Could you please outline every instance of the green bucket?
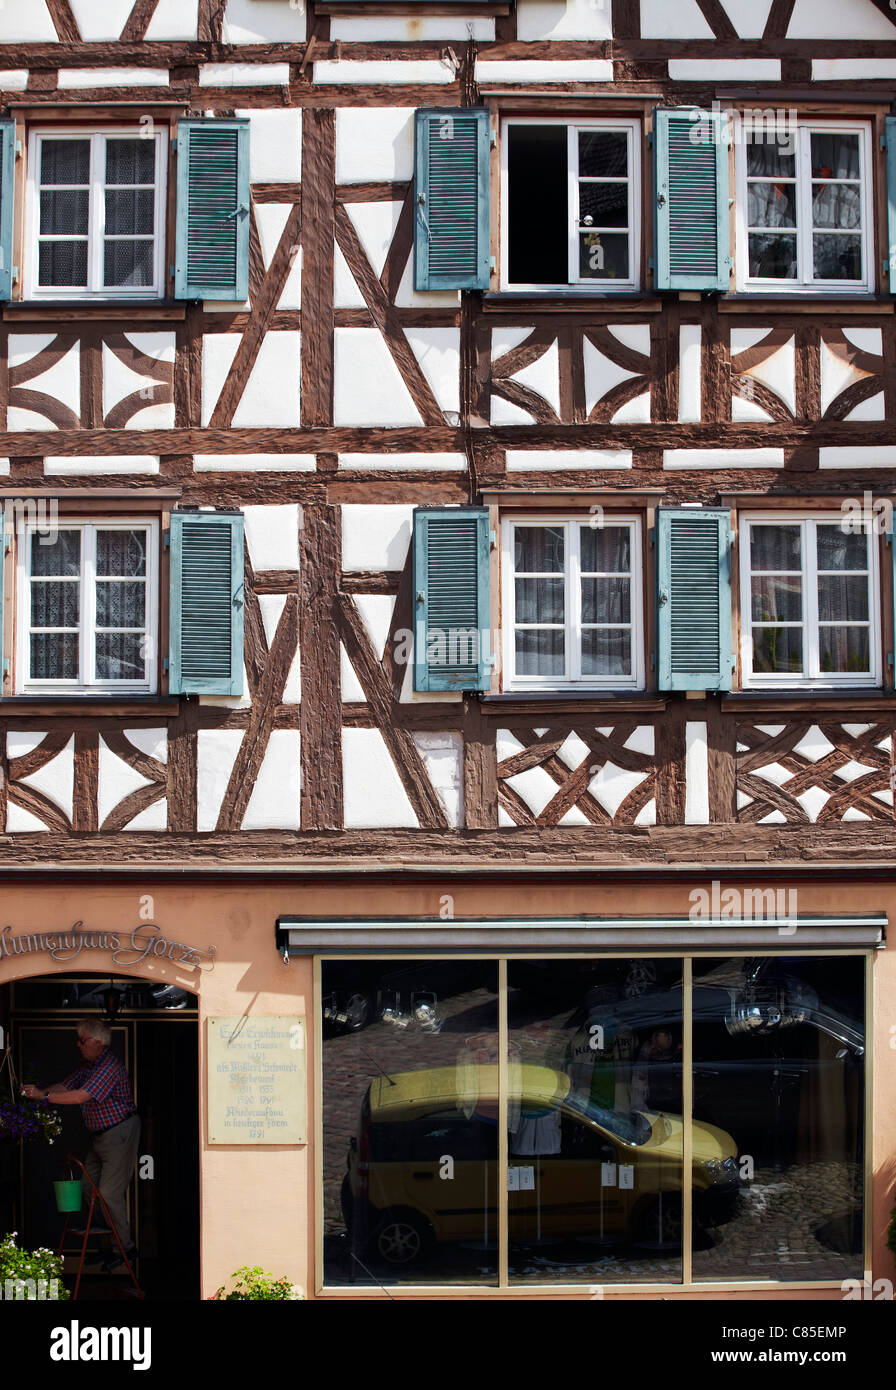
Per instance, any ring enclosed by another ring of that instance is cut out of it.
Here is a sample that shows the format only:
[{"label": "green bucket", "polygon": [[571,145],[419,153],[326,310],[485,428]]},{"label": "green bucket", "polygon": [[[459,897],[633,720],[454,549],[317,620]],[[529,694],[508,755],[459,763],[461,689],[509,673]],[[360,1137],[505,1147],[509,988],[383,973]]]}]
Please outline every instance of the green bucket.
[{"label": "green bucket", "polygon": [[57,1210],[61,1213],[80,1212],[82,1205],[82,1180],[72,1180],[57,1181],[53,1183]]}]

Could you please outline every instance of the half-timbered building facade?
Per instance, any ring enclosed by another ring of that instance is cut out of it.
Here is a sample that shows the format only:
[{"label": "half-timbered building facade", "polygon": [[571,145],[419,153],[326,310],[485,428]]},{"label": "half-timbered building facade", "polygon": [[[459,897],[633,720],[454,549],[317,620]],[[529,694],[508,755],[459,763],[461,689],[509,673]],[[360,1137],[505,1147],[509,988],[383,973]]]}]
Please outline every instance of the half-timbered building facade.
[{"label": "half-timbered building facade", "polygon": [[[10,0],[0,8],[0,491],[5,502],[0,717],[0,866],[4,887],[0,1023],[18,1023],[16,987],[81,971],[185,990],[196,1010],[202,1291],[245,1263],[288,1269],[313,1297],[530,1291],[658,1297],[742,1288],[746,1296],[842,1298],[845,1281],[884,1275],[893,1172],[894,970],[885,944],[894,852],[894,631],[896,12],[883,0]],[[282,1144],[263,1114],[222,1140],[208,1109],[213,1020],[305,1018],[306,1142]]]}]

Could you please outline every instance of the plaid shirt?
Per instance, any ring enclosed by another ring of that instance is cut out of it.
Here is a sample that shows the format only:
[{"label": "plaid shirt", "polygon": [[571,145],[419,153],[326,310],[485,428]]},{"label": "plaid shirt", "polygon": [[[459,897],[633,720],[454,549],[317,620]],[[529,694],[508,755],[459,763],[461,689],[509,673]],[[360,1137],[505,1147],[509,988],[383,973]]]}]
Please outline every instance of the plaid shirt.
[{"label": "plaid shirt", "polygon": [[136,1110],[129,1079],[124,1065],[112,1051],[107,1047],[93,1063],[86,1063],[62,1082],[67,1090],[84,1089],[92,1098],[80,1106],[86,1128],[90,1131],[102,1130],[118,1123]]}]

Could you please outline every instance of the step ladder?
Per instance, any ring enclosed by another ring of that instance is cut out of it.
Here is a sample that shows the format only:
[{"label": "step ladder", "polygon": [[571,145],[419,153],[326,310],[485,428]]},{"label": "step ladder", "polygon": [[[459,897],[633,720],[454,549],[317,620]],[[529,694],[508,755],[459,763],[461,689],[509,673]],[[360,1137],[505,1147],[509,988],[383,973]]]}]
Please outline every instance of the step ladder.
[{"label": "step ladder", "polygon": [[[81,1170],[83,1183],[90,1192],[90,1198],[83,1236],[81,1241],[76,1280],[71,1300],[77,1300],[82,1276],[88,1241],[95,1212],[99,1209],[121,1253],[125,1266],[136,1291],[136,1297],[142,1299],[146,1296],[140,1286],[108,1207],[99,1190],[81,1161],[67,1154],[65,1162]],[[56,1252],[57,1256],[65,1254],[65,1243],[71,1218],[78,1213],[66,1213],[61,1237]],[[73,1254],[74,1250],[67,1252]]]}]

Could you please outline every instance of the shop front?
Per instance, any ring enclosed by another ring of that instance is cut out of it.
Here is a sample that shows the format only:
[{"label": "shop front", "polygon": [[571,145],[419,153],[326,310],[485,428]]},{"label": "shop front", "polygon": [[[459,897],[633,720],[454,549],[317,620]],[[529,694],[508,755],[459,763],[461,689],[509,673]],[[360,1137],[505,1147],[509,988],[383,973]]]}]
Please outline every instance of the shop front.
[{"label": "shop front", "polygon": [[[132,1196],[140,1215],[140,1244],[163,1262],[188,1243],[191,1213],[198,1227],[199,1279],[170,1289],[168,1297],[208,1296],[241,1265],[260,1265],[320,1298],[547,1296],[561,1298],[841,1298],[892,1272],[886,1242],[893,1187],[893,953],[885,947],[892,892],[886,882],[791,882],[763,896],[738,883],[582,881],[480,882],[361,882],[305,874],[299,881],[161,883],[148,895],[140,884],[87,881],[9,887],[0,937],[0,1024],[38,1083],[57,1079],[64,1033],[112,987],[119,995],[114,1026],[138,1081],[145,1139]],[[52,1162],[27,1159],[22,1234],[39,1234]]]}]

